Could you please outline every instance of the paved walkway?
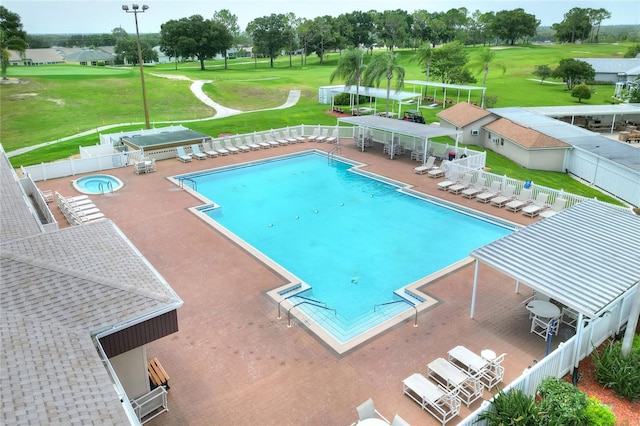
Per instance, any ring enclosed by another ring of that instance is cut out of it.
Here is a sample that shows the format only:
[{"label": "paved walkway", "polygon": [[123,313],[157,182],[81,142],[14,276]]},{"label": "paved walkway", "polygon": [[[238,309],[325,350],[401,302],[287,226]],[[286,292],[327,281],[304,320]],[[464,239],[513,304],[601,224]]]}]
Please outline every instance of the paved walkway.
[{"label": "paved walkway", "polygon": [[[296,319],[288,329],[286,318],[277,320],[277,306],[266,292],[283,284],[282,277],[192,214],[187,209],[201,204],[197,199],[171,184],[165,177],[314,148],[329,151],[334,145],[311,142],[185,163],[173,160],[158,161],[156,174],[137,175],[129,167],[108,171],[123,181],[125,187],[111,195],[91,197],[95,203],[124,233],[170,284],[185,302],[178,312],[179,332],[147,345],[147,357],[158,357],[170,376],[169,411],[150,422],[151,426],[176,425],[348,425],[357,420],[356,406],[371,396],[379,410],[390,420],[397,413],[412,425],[440,425],[435,419],[402,393],[402,380],[416,372],[426,373],[426,364],[438,357],[445,357],[449,349],[461,344],[477,352],[488,347],[498,353],[507,352],[505,382],[511,381],[545,354],[545,341],[529,332],[530,324],[528,313],[521,303],[529,291],[524,288],[516,295],[514,280],[485,266],[479,268],[479,288],[475,318],[469,318],[474,268],[473,264],[445,276],[420,289],[438,300],[437,304],[419,315],[417,329],[409,319],[343,355],[337,355],[311,334]],[[536,220],[435,189],[438,180],[413,173],[416,162],[401,155],[390,161],[380,147],[364,152],[357,150],[351,141],[343,141],[341,156],[367,164],[366,170],[413,185],[416,190],[511,221],[529,225]],[[56,190],[65,195],[77,195],[70,181],[78,176],[38,182],[39,188]],[[480,406],[479,400],[470,407],[462,407],[463,416]],[[62,225],[67,225],[55,206],[53,211]],[[561,327],[561,336],[553,338],[553,347],[557,345],[566,329]],[[442,232],[432,238],[448,238],[444,225]],[[348,257],[352,248],[346,247],[343,254]],[[483,399],[491,398],[486,390]]]}]

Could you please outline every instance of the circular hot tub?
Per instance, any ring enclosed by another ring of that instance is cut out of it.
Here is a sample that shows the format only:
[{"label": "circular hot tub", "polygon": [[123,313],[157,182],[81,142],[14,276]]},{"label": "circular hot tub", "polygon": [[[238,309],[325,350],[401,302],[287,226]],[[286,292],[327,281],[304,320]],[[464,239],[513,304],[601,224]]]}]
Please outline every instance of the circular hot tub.
[{"label": "circular hot tub", "polygon": [[121,180],[113,176],[100,174],[83,177],[73,181],[74,188],[80,192],[86,194],[101,194],[114,192],[122,188],[123,184]]}]

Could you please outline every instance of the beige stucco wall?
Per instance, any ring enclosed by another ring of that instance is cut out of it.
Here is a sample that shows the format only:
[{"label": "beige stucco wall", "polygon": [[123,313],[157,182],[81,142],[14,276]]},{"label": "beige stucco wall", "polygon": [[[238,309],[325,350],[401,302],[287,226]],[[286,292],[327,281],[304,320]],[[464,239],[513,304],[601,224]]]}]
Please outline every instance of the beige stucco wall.
[{"label": "beige stucco wall", "polygon": [[567,148],[527,149],[507,139],[494,135],[494,138],[500,139],[497,144],[485,134],[484,140],[486,148],[500,154],[526,168],[530,169],[562,172],[563,168],[564,158]]}]

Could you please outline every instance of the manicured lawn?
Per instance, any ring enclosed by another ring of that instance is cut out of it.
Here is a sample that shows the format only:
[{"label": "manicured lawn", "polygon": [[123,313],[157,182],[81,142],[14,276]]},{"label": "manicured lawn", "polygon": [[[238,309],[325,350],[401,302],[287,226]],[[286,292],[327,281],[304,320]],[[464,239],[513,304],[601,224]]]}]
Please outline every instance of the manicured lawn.
[{"label": "manicured lawn", "polygon": [[[306,66],[301,66],[300,57],[294,57],[290,66],[288,57],[279,57],[272,69],[266,60],[231,59],[225,71],[222,60],[208,62],[204,71],[195,63],[167,64],[144,68],[150,119],[153,126],[162,127],[166,121],[182,125],[184,121],[211,118],[216,113],[194,97],[189,89],[191,82],[168,77],[184,76],[193,80],[206,80],[203,89],[210,98],[227,107],[245,111],[250,111],[280,106],[287,98],[290,89],[301,90],[302,97],[297,105],[290,109],[248,113],[221,119],[184,123],[189,128],[215,136],[221,133],[243,133],[300,124],[335,124],[335,118],[325,113],[327,106],[318,104],[318,87],[331,84],[329,78],[339,59],[339,53],[328,53],[322,66],[314,55],[309,57]],[[139,72],[137,68],[84,67],[75,65],[54,65],[34,67],[9,67],[8,77],[20,80],[20,84],[5,84],[1,86],[0,101],[2,112],[0,119],[0,139],[7,152],[23,147],[51,141],[108,125],[119,124],[124,126],[104,131],[111,134],[130,127],[130,123],[144,123]],[[506,73],[490,68],[487,80],[487,95],[498,98],[494,107],[571,105],[578,103],[566,90],[565,86],[551,80],[540,85],[532,74],[536,65],[546,64],[554,68],[562,58],[623,56],[627,45],[597,45],[565,45],[519,46],[496,49],[496,61],[505,65]],[[78,146],[99,143],[96,134],[49,146],[10,159],[14,166],[34,164],[67,157],[78,152]],[[421,80],[425,78],[423,69],[412,59],[415,54],[413,50],[399,50],[400,62],[406,69],[406,80]],[[538,173],[535,181],[544,185],[545,177],[557,185],[548,185],[570,191],[570,182],[576,182],[560,172],[557,178],[548,173],[522,169],[528,180]],[[597,94],[582,104],[601,104],[611,101],[614,86],[596,86]],[[437,121],[439,109],[429,110],[422,111],[427,122]],[[505,159],[495,155],[490,157],[488,165],[495,171]],[[482,47],[469,47],[468,52],[472,58]],[[482,80],[482,70],[475,70],[478,86]],[[472,95],[472,100],[481,101],[479,92]],[[518,173],[517,167],[508,166],[510,173]],[[408,84],[404,90],[414,90]],[[459,97],[466,99],[466,92]],[[455,99],[455,94],[446,93]],[[563,176],[571,180],[565,182]]]}]

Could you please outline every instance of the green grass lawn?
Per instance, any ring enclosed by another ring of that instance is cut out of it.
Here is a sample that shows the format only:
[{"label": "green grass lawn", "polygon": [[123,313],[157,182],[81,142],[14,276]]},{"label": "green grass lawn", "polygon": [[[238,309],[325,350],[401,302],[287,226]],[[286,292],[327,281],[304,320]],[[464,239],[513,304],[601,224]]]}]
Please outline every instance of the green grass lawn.
[{"label": "green grass lawn", "polygon": [[[300,57],[294,57],[289,67],[289,57],[280,57],[270,69],[268,60],[231,59],[225,71],[223,61],[208,61],[203,72],[197,63],[166,64],[144,68],[150,119],[152,123],[169,121],[180,125],[182,121],[214,117],[215,112],[195,98],[189,89],[191,82],[167,77],[184,76],[193,80],[207,80],[202,89],[213,100],[227,107],[245,111],[251,111],[279,106],[287,99],[289,89],[301,90],[302,98],[295,107],[284,110],[253,112],[231,117],[184,124],[195,130],[215,136],[221,133],[243,133],[300,124],[335,124],[335,118],[325,113],[327,106],[318,104],[318,87],[331,84],[329,77],[339,58],[339,53],[328,53],[322,66],[314,55],[309,57],[306,66],[301,66]],[[114,133],[131,127],[126,123],[144,123],[139,68],[86,67],[75,65],[52,65],[33,67],[9,67],[8,78],[21,80],[19,84],[3,84],[0,88],[0,139],[6,152],[23,147],[59,139],[107,125],[124,124],[105,133]],[[532,74],[536,65],[546,64],[553,68],[565,57],[600,57],[621,56],[627,50],[627,45],[601,44],[597,45],[556,45],[507,47],[496,50],[496,60],[507,68],[504,74],[497,69],[490,69],[487,80],[487,96],[496,96],[495,107],[568,105],[577,104],[577,99],[571,97],[565,86],[551,80],[540,85]],[[65,158],[78,152],[78,146],[98,144],[98,135],[90,135],[38,149],[10,159],[14,166],[35,164]],[[400,62],[406,68],[406,80],[424,80],[424,70],[412,59],[415,54],[413,50],[399,50]],[[597,86],[597,94],[582,104],[602,104],[611,100],[614,86]],[[570,183],[575,181],[559,172],[560,177],[550,179],[556,185],[548,185],[570,191]],[[437,121],[439,109],[423,110],[427,122]],[[489,156],[489,167],[497,171],[501,156]],[[472,58],[482,47],[469,47],[468,52]],[[542,184],[543,176],[552,176],[547,172],[540,172],[536,182]],[[479,85],[483,79],[481,69],[475,73]],[[472,94],[472,100],[480,101],[480,91]],[[535,171],[525,170],[529,180]],[[517,172],[517,167],[508,165],[512,172]],[[414,90],[408,84],[405,90]],[[466,100],[466,92],[460,98]]]}]

